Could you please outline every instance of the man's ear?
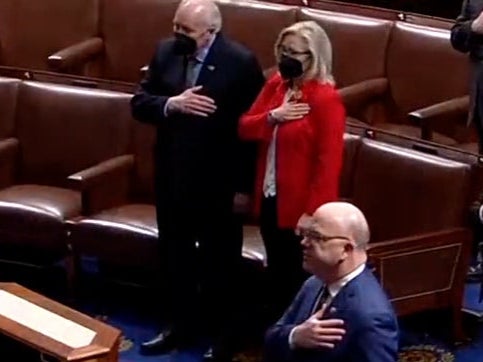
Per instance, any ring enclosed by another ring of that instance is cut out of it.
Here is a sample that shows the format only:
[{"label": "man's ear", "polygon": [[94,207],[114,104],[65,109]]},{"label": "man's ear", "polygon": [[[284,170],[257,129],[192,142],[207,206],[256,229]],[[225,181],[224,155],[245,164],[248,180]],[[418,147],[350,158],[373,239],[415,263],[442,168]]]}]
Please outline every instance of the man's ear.
[{"label": "man's ear", "polygon": [[353,251],[355,247],[354,243],[350,241],[347,241],[344,245],[344,251],[347,252]]}]

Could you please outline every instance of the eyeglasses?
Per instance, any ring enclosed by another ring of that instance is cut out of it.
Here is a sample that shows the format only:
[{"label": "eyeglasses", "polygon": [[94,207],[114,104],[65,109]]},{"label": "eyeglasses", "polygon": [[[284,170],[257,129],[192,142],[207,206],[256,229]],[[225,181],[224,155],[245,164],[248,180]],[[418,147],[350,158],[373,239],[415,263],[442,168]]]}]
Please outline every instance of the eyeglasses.
[{"label": "eyeglasses", "polygon": [[343,236],[338,235],[332,236],[323,235],[317,232],[310,230],[300,230],[300,235],[305,238],[318,242],[326,242],[334,239],[351,240],[349,237]]},{"label": "eyeglasses", "polygon": [[281,45],[280,44],[279,49],[280,53],[285,55],[288,56],[308,55],[312,55],[310,51],[297,51],[285,46]]}]

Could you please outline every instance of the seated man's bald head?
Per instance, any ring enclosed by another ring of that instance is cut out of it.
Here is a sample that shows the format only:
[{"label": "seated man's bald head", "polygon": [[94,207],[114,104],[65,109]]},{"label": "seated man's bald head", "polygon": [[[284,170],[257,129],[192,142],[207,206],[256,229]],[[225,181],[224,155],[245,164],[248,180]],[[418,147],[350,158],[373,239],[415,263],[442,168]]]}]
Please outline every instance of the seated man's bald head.
[{"label": "seated man's bald head", "polygon": [[217,32],[221,29],[222,21],[221,15],[217,4],[211,0],[181,0],[175,15],[175,18],[182,18],[186,22],[192,24],[197,27],[204,27]]},{"label": "seated man's bald head", "polygon": [[323,222],[334,223],[349,236],[350,235],[358,247],[365,248],[370,238],[370,233],[367,221],[361,210],[351,203],[345,202],[330,202],[332,203],[327,203],[321,206],[314,212],[313,216],[314,222]]}]

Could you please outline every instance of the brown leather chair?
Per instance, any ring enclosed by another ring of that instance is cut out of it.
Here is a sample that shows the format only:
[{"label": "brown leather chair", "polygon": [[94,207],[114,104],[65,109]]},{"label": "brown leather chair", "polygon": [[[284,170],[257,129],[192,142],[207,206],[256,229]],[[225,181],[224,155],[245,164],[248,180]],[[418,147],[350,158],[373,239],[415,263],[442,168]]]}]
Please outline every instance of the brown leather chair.
[{"label": "brown leather chair", "polygon": [[[249,48],[254,51],[263,69],[266,69],[274,65],[275,61],[274,50],[274,45],[281,30],[296,21],[296,16],[297,8],[292,6],[281,5],[259,1],[243,0],[245,1],[219,1],[220,10],[223,18],[223,32],[235,40],[240,42]],[[247,19],[251,20],[248,27]]]},{"label": "brown leather chair", "polygon": [[386,51],[393,25],[392,21],[356,15],[328,11],[300,8],[296,20],[314,20],[326,31],[332,44],[333,52],[333,72],[337,87],[341,88],[361,82],[385,77],[385,67]]},{"label": "brown leather chair", "polygon": [[[85,255],[97,258],[100,264],[116,269],[127,269],[141,271],[140,275],[159,275],[158,229],[156,219],[155,202],[153,149],[155,140],[155,128],[149,125],[135,124],[133,135],[132,151],[133,157],[113,165],[101,173],[79,174],[70,176],[71,185],[82,192],[85,211],[85,215],[68,221],[70,231],[69,240],[75,255],[79,257]],[[266,261],[263,243],[257,225],[245,225],[244,234],[243,257],[251,265],[260,270],[264,268]],[[146,279],[128,280],[136,283],[149,284],[150,280]],[[113,196],[106,200],[106,192]]]},{"label": "brown leather chair", "polygon": [[64,221],[82,213],[81,195],[78,191],[70,189],[67,180],[68,176],[97,164],[114,162],[119,155],[126,153],[129,145],[131,122],[129,110],[129,94],[92,90],[35,82],[21,82],[18,86],[18,92],[15,110],[15,128],[14,137],[0,141],[0,223],[0,253],[3,260],[18,261],[37,264],[49,263],[67,254],[68,248]]},{"label": "brown leather chair", "polygon": [[[352,197],[352,201],[361,208],[368,220],[371,230],[371,246],[368,252],[381,263],[377,266],[382,283],[394,302],[399,315],[403,315],[427,309],[433,309],[445,307],[451,308],[453,315],[454,338],[459,340],[463,338],[461,326],[461,311],[464,282],[469,260],[472,236],[468,226],[467,211],[471,194],[478,170],[475,165],[442,158],[368,139],[364,139],[361,143],[353,176],[355,180]],[[422,273],[426,273],[425,277],[414,277]],[[431,264],[431,269],[424,268]]]},{"label": "brown leather chair", "polygon": [[[77,258],[83,255],[97,258],[100,266],[129,270],[144,271],[142,280],[134,278],[128,281],[136,283],[149,284],[147,276],[159,278],[159,272],[158,228],[156,220],[154,184],[154,166],[153,153],[156,131],[154,127],[138,123],[134,125],[132,148],[132,156],[119,163],[111,165],[102,172],[81,173],[70,177],[71,183],[82,193],[85,210],[85,216],[68,221],[70,232],[69,241]],[[107,191],[112,195],[108,200],[104,195]]]},{"label": "brown leather chair", "polygon": [[[481,188],[482,166],[478,156],[438,145],[437,152],[446,157],[441,157],[429,152],[431,144],[405,137],[397,141],[397,135],[377,130],[368,131],[361,127],[353,126],[347,128],[354,134],[345,133],[345,151],[341,182],[341,199],[349,201],[360,207],[366,216],[371,230],[371,242],[369,246],[370,262],[394,304],[399,316],[432,309],[449,308],[452,314],[454,339],[460,341],[464,338],[461,326],[461,310],[466,272],[469,262],[472,234],[468,224],[467,210],[471,201]],[[429,148],[412,149],[414,144],[421,144]],[[384,138],[386,142],[377,141]]]},{"label": "brown leather chair", "polygon": [[[44,0],[40,1],[22,0],[1,0],[0,5],[0,65],[6,65],[38,69],[47,69],[47,58],[54,53],[72,44],[80,43],[96,35],[98,31],[99,11],[99,0]],[[81,71],[81,68],[72,68],[68,64],[61,70]]]},{"label": "brown leather chair", "polygon": [[[386,56],[386,72],[387,82],[385,86],[368,86],[364,88],[348,87],[342,91],[350,115],[356,118],[362,119],[375,127],[418,138],[429,139],[441,144],[452,145],[463,142],[469,137],[464,129],[458,128],[459,123],[453,120],[446,122],[431,122],[431,137],[428,137],[428,130],[423,131],[420,124],[414,123],[415,118],[408,115],[412,112],[423,112],[425,108],[463,96],[468,92],[469,70],[467,61],[463,55],[452,49],[449,40],[449,30],[418,25],[396,22],[392,30]],[[372,109],[371,113],[367,116],[367,108]]]},{"label": "brown leather chair", "polygon": [[[101,1],[101,12],[100,33],[103,37],[93,37],[86,42],[74,44],[49,58],[49,63],[53,71],[65,68],[66,64],[82,66],[89,57],[95,59],[95,65],[90,68],[90,75],[107,79],[138,82],[141,75],[141,69],[148,64],[154,53],[158,41],[172,34],[172,20],[179,0],[150,0],[139,2],[128,0],[119,0],[115,2],[109,1]],[[218,2],[223,16],[223,30],[230,36],[253,49],[260,58],[263,67],[268,67],[273,64],[273,45],[280,30],[295,21],[296,7],[292,7],[256,1],[222,1]],[[126,57],[126,50],[135,48],[137,52],[132,52]],[[247,19],[250,19],[250,26],[247,26]]]}]

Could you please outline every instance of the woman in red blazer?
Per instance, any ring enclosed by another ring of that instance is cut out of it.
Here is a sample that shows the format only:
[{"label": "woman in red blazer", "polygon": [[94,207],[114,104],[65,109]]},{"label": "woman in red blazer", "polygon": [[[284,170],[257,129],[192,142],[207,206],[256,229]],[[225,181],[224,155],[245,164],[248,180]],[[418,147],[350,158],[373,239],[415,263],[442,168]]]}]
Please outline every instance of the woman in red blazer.
[{"label": "woman in red blazer", "polygon": [[258,141],[259,147],[255,205],[266,250],[270,285],[271,310],[277,318],[289,304],[306,276],[302,268],[302,253],[296,229],[309,221],[312,214],[320,205],[338,199],[339,178],[343,155],[343,135],[345,127],[345,110],[339,95],[334,87],[331,71],[332,52],[330,42],[324,30],[313,21],[304,21],[292,25],[281,32],[275,46],[275,53],[279,71],[268,80],[252,107],[240,120],[239,131],[241,139]]}]

